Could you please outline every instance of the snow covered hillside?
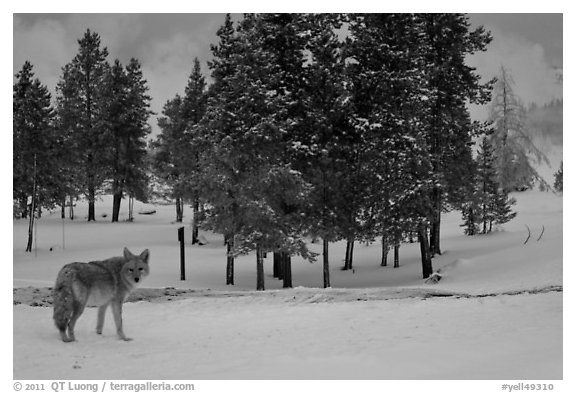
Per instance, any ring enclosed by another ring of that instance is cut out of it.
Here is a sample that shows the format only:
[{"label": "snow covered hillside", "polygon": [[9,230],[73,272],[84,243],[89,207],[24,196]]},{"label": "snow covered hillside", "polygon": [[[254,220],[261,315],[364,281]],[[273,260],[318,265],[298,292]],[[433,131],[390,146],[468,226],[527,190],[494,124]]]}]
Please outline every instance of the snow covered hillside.
[{"label": "snow covered hillside", "polygon": [[[141,286],[151,288],[184,288],[196,290],[185,297],[125,304],[125,333],[135,341],[119,342],[115,335],[111,315],[107,315],[103,336],[95,335],[96,309],[88,308],[76,326],[77,343],[62,344],[52,321],[52,308],[18,304],[13,307],[14,379],[304,379],[561,379],[563,375],[563,334],[562,195],[533,191],[515,194],[517,217],[492,234],[470,237],[463,235],[459,212],[443,216],[442,237],[443,255],[433,259],[433,267],[444,276],[436,286],[422,282],[418,244],[402,244],[400,268],[380,267],[380,244],[355,246],[354,271],[340,271],[346,243],[330,245],[331,280],[333,288],[322,290],[322,265],[293,258],[293,289],[281,289],[282,283],[273,278],[271,257],[265,260],[266,292],[256,292],[255,255],[237,258],[235,286],[225,286],[225,249],[220,235],[202,233],[210,243],[204,246],[186,246],[186,282],[179,279],[179,251],[173,206],[155,206],[156,215],[136,215],[136,221],[112,224],[102,217],[97,223],[84,223],[82,206],[76,207],[77,220],[63,223],[56,212],[38,220],[36,253],[25,253],[27,222],[13,221],[13,288],[51,287],[58,271],[67,262],[101,259],[120,254],[124,245],[134,252],[151,249],[151,273]],[[97,214],[110,213],[109,199],[97,203]],[[312,249],[320,253],[321,245],[311,244]],[[189,244],[190,230],[187,221],[186,236]],[[532,235],[524,245],[529,227]],[[136,205],[136,211],[149,207]]]}]

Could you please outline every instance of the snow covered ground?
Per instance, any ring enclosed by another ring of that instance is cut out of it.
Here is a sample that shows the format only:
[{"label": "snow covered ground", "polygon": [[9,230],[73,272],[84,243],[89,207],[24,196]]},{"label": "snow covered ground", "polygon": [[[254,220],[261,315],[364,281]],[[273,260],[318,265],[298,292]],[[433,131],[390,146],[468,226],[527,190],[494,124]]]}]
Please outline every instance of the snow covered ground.
[{"label": "snow covered ground", "polygon": [[562,379],[562,293],[555,293],[464,299],[446,298],[324,302],[302,294],[302,290],[296,289],[274,297],[253,294],[245,297],[193,298],[167,303],[128,303],[125,308],[125,329],[132,342],[119,342],[110,320],[102,337],[95,334],[95,310],[90,310],[79,320],[76,332],[78,342],[68,346],[59,341],[51,317],[51,308],[14,307],[14,379],[23,379],[289,379]]},{"label": "snow covered ground", "polygon": [[[51,287],[60,267],[67,262],[101,259],[120,254],[125,245],[135,253],[149,247],[151,254],[151,274],[142,285],[151,288],[188,288],[196,290],[189,297],[168,301],[138,302],[125,304],[125,333],[135,340],[123,343],[116,339],[110,314],[107,319],[102,337],[95,334],[96,309],[87,309],[77,325],[77,343],[62,344],[52,321],[50,307],[13,306],[13,379],[288,379],[527,380],[563,379],[563,217],[562,196],[532,191],[516,195],[518,217],[493,234],[469,237],[463,235],[458,212],[443,217],[442,238],[443,255],[433,259],[434,270],[440,269],[444,277],[436,286],[422,282],[417,244],[404,244],[401,249],[401,268],[380,267],[380,244],[355,246],[354,271],[341,271],[345,243],[331,244],[330,253],[332,289],[322,289],[322,264],[292,259],[294,289],[281,289],[281,283],[272,277],[272,258],[265,260],[266,292],[255,292],[255,255],[237,258],[235,287],[225,286],[225,252],[220,235],[202,233],[211,242],[204,246],[186,246],[186,281],[179,280],[179,252],[173,206],[157,206],[155,215],[136,215],[136,222],[112,224],[102,217],[97,223],[84,223],[85,210],[81,203],[76,210],[78,221],[62,223],[58,213],[43,216],[37,226],[37,253],[24,253],[27,225],[23,220],[13,222],[13,288]],[[97,214],[110,213],[109,198],[97,204]],[[533,235],[525,246],[528,225]],[[540,241],[536,241],[544,225],[545,230]],[[319,253],[322,245],[311,245]],[[148,207],[136,204],[136,211]]]}]

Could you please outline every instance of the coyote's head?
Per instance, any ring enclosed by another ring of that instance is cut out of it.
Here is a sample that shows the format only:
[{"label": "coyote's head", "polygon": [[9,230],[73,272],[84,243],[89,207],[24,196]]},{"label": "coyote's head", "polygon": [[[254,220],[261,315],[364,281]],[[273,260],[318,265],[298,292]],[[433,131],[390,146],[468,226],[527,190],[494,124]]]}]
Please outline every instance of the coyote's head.
[{"label": "coyote's head", "polygon": [[121,275],[125,283],[130,287],[134,286],[140,283],[141,280],[149,274],[149,250],[147,249],[143,251],[140,255],[134,255],[126,248],[124,248],[124,254],[125,262],[123,263]]}]

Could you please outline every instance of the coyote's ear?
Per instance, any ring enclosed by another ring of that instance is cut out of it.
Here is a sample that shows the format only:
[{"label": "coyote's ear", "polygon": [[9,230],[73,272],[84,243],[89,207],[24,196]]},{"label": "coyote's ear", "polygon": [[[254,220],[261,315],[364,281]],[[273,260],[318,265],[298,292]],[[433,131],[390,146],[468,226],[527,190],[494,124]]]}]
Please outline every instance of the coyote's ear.
[{"label": "coyote's ear", "polygon": [[123,252],[124,258],[129,259],[133,258],[135,256],[127,249],[129,248],[125,247]]},{"label": "coyote's ear", "polygon": [[140,258],[146,263],[148,263],[149,257],[149,251],[150,250],[146,249],[140,254]]}]

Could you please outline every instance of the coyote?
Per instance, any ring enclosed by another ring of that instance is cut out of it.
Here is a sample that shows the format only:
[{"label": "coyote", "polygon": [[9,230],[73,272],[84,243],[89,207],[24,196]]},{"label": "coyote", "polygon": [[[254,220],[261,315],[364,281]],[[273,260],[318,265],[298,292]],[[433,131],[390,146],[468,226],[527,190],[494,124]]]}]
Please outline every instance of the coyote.
[{"label": "coyote", "polygon": [[54,312],[53,317],[63,342],[75,341],[74,329],[76,322],[84,310],[85,306],[99,306],[96,330],[98,334],[102,333],[106,308],[111,305],[118,335],[120,339],[127,341],[132,340],[124,335],[122,324],[122,304],[127,296],[143,278],[149,274],[149,249],[144,250],[138,257],[132,253],[124,247],[123,257],[114,257],[101,261],[95,261],[86,263],[76,262],[63,266],[58,275],[52,292]]}]

